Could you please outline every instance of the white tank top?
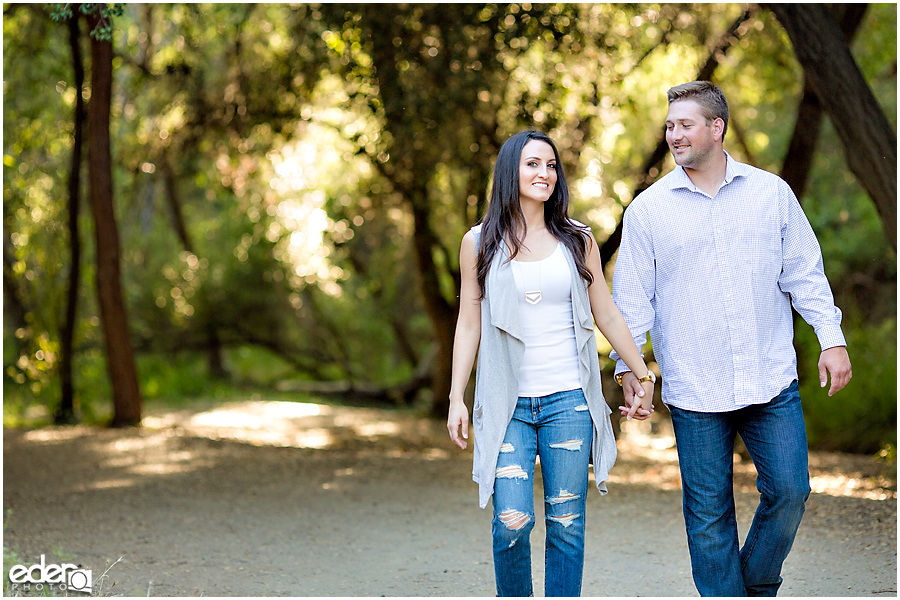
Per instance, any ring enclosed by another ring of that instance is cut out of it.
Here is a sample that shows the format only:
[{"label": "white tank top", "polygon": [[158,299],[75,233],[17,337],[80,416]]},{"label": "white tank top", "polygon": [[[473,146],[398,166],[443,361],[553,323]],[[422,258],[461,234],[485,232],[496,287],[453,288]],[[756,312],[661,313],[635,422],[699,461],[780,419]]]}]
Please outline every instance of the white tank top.
[{"label": "white tank top", "polygon": [[[512,261],[512,266],[525,345],[525,350],[519,373],[519,397],[538,397],[569,390],[581,388],[578,352],[575,334],[571,294],[572,276],[561,247],[558,242],[555,251],[545,260],[529,262]],[[539,290],[541,294],[541,301],[533,305],[525,300],[525,293]]]}]

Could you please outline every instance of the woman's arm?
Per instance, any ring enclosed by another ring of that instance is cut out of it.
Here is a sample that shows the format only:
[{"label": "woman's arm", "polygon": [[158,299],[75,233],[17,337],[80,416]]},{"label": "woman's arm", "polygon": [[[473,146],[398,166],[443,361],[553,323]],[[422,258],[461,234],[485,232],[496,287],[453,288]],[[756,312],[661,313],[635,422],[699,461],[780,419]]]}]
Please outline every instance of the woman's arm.
[{"label": "woman's arm", "polygon": [[[638,374],[646,374],[650,371],[644,362],[640,352],[624,319],[612,299],[603,273],[598,244],[591,232],[590,245],[587,255],[587,266],[593,276],[593,282],[588,289],[592,315],[598,328],[633,373]],[[633,387],[633,393],[640,399],[624,412],[629,419],[633,417],[642,420],[648,418],[652,412],[653,382],[649,381],[639,383],[636,377],[629,382]]]},{"label": "woman's arm", "polygon": [[469,230],[461,242],[460,259],[461,286],[459,304],[459,312],[454,340],[452,361],[450,403],[447,425],[452,441],[465,450],[467,446],[469,416],[464,401],[464,392],[470,377],[480,342],[481,328],[481,309],[480,290],[477,279],[477,252],[474,234]]}]

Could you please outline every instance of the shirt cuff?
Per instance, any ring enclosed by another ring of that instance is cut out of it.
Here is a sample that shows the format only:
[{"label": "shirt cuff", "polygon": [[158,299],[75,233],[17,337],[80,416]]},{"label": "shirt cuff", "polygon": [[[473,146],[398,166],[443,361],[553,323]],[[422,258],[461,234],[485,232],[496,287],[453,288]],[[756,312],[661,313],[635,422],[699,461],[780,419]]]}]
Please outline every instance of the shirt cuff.
[{"label": "shirt cuff", "polygon": [[625,363],[622,359],[618,359],[616,363],[615,375],[619,375],[621,373],[630,372],[631,370]]},{"label": "shirt cuff", "polygon": [[831,326],[824,326],[817,330],[816,332],[822,351],[838,346],[845,346],[847,345],[841,329],[839,325],[835,325]]}]

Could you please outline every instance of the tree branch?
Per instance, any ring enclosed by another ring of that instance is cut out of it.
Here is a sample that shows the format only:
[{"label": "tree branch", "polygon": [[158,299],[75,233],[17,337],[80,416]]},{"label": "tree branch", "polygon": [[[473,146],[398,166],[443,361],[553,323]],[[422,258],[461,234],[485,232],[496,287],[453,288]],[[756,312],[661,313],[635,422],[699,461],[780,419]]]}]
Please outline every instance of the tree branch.
[{"label": "tree branch", "polygon": [[826,6],[817,4],[771,4],[771,8],[791,38],[798,59],[843,142],[848,165],[874,202],[879,213],[886,236],[893,249],[897,249],[896,209],[897,199],[897,149],[896,134],[885,116],[854,59],[843,34]]}]

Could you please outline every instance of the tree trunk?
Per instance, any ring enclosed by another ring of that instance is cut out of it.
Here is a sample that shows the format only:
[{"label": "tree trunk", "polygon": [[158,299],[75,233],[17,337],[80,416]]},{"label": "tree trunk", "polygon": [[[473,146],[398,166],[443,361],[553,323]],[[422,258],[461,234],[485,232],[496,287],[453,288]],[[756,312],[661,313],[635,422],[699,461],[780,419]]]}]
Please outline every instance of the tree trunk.
[{"label": "tree trunk", "polygon": [[449,397],[452,369],[452,352],[457,316],[455,307],[451,306],[441,293],[437,270],[432,253],[437,244],[429,219],[430,213],[423,205],[427,206],[428,199],[423,189],[420,196],[411,198],[414,221],[414,245],[420,279],[420,284],[427,313],[433,326],[437,349],[432,374],[432,399],[431,414],[436,417],[445,417],[449,409]]},{"label": "tree trunk", "polygon": [[77,309],[80,280],[81,257],[78,218],[80,203],[82,151],[83,144],[84,112],[83,90],[84,84],[84,68],[80,44],[80,21],[79,16],[77,12],[69,20],[69,38],[73,62],[76,97],[74,116],[74,132],[72,158],[68,187],[68,226],[70,242],[70,267],[65,318],[61,335],[60,360],[61,402],[54,415],[54,423],[59,424],[72,423],[76,421],[74,411],[73,357],[74,333],[77,316]]},{"label": "tree trunk", "polygon": [[[781,176],[790,186],[801,203],[806,189],[821,128],[823,113],[822,105],[809,80],[809,74],[804,74],[804,91],[798,107],[795,126],[781,172]],[[853,40],[867,9],[867,4],[834,4],[832,9],[848,44]]]},{"label": "tree trunk", "polygon": [[[166,200],[171,213],[173,228],[185,251],[195,255],[193,243],[188,232],[174,170],[171,165],[168,151],[164,150],[159,157],[160,169],[163,179]],[[204,287],[200,292],[200,299],[207,308],[206,313],[207,319],[205,327],[208,336],[207,355],[208,371],[211,377],[219,379],[227,379],[229,374],[226,368],[218,324]]]},{"label": "tree trunk", "polygon": [[189,252],[194,253],[193,245],[187,230],[182,208],[182,203],[179,196],[174,173],[169,160],[168,154],[164,151],[160,156],[159,160],[161,173],[162,173],[167,203],[171,212],[173,227],[184,249]]},{"label": "tree trunk", "polygon": [[452,348],[457,316],[456,309],[442,294],[433,252],[441,246],[431,224],[431,211],[425,181],[429,180],[435,168],[434,157],[425,157],[408,135],[399,134],[395,131],[416,131],[412,124],[416,118],[408,109],[408,102],[404,95],[404,88],[394,62],[395,50],[390,40],[403,33],[397,30],[397,19],[379,7],[370,14],[370,33],[373,44],[373,60],[385,111],[387,128],[391,133],[395,144],[389,168],[397,168],[397,176],[391,178],[396,189],[410,206],[414,221],[413,242],[420,288],[426,311],[433,328],[437,348],[432,373],[432,397],[431,413],[437,417],[447,417],[452,366]]},{"label": "tree trunk", "polygon": [[848,166],[874,201],[890,244],[897,250],[896,227],[897,157],[896,136],[855,61],[843,34],[826,6],[819,4],[771,4],[771,8],[791,38],[795,53],[843,143]]},{"label": "tree trunk", "polygon": [[[802,203],[812,166],[824,115],[822,105],[810,82],[809,75],[804,73],[804,91],[798,107],[795,126],[781,172],[781,177],[789,184],[797,198]],[[848,44],[853,40],[867,9],[867,4],[833,4],[832,9]],[[811,364],[802,347],[797,347],[800,380],[816,374],[803,371]],[[802,326],[803,320],[800,314],[792,310],[795,331]]]},{"label": "tree trunk", "polygon": [[811,86],[808,75],[804,75],[804,91],[798,107],[796,123],[782,167],[781,176],[788,184],[801,202],[806,188],[822,123],[822,106],[817,95]]},{"label": "tree trunk", "polygon": [[[97,260],[96,280],[105,340],[107,366],[113,393],[114,413],[111,426],[135,426],[140,424],[142,405],[132,345],[129,335],[128,320],[121,290],[119,240],[114,208],[109,124],[112,81],[112,42],[91,39],[91,100],[88,106],[88,142],[90,195],[94,224]],[[89,30],[94,30],[100,16],[95,12],[88,16]]]},{"label": "tree trunk", "polygon": [[[13,267],[16,261],[14,246],[11,241],[8,229],[4,227],[3,232],[2,264],[3,284],[3,295],[4,299],[3,308],[4,319],[9,318],[11,322],[5,321],[4,325],[11,325],[16,329],[29,329],[29,309],[28,302],[24,299],[15,276]],[[17,334],[14,338],[18,355],[25,349],[21,339]]]}]

